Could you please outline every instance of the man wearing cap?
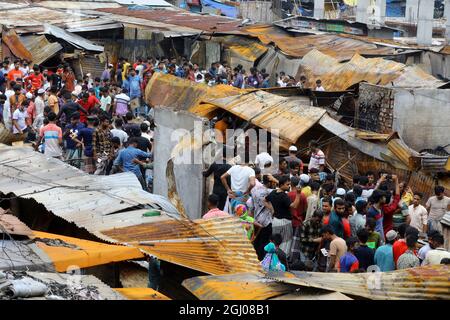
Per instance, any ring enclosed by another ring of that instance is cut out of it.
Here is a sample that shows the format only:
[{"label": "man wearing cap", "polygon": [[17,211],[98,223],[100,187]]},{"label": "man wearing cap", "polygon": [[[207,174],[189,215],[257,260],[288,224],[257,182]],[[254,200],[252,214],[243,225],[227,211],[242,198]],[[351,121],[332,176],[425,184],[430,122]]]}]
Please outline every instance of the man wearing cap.
[{"label": "man wearing cap", "polygon": [[107,68],[104,70],[101,76],[101,80],[104,81],[110,81],[111,79],[111,72],[113,68],[113,66],[112,64],[108,64]]},{"label": "man wearing cap", "polygon": [[307,198],[312,195],[312,191],[310,185],[310,176],[306,174],[300,174],[300,181],[299,183],[301,187],[301,191],[305,196]]},{"label": "man wearing cap", "polygon": [[297,164],[299,167],[299,174],[302,174],[304,168],[303,163],[296,155],[298,151],[297,147],[294,145],[293,145],[289,147],[289,155],[285,157],[286,161],[288,162],[288,166],[293,162]]},{"label": "man wearing cap", "polygon": [[41,88],[37,90],[37,94],[34,102],[35,104],[35,109],[36,117],[42,114],[43,114],[45,106],[44,98],[45,94],[45,90]]},{"label": "man wearing cap", "polygon": [[61,115],[64,113],[66,118],[66,122],[70,121],[72,114],[78,111],[87,114],[87,111],[77,103],[72,100],[73,98],[72,94],[68,92],[66,92],[63,97],[65,102],[62,106],[57,116],[57,119],[60,119]]},{"label": "man wearing cap", "polygon": [[395,265],[393,253],[393,244],[396,240],[398,236],[398,232],[391,230],[386,233],[386,244],[381,246],[375,251],[374,260],[375,264],[379,267],[381,271],[385,272],[387,271],[391,271],[395,270]]}]

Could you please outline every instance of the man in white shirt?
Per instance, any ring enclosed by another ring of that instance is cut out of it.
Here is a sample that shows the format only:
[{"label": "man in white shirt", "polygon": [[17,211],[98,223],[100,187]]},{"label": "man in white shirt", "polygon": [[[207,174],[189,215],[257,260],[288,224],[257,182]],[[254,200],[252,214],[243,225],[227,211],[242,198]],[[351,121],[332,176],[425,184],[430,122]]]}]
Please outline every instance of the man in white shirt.
[{"label": "man in white shirt", "polygon": [[114,121],[115,127],[115,128],[111,130],[111,133],[113,137],[118,137],[122,146],[125,142],[127,142],[129,136],[128,135],[123,129],[122,127],[123,125],[123,120],[120,118],[116,118],[115,123]]},{"label": "man in white shirt", "polygon": [[268,153],[266,152],[262,152],[258,154],[255,159],[255,165],[259,167],[262,170],[267,167],[270,167],[271,165],[274,161],[273,157]]},{"label": "man in white shirt", "polygon": [[309,144],[311,152],[311,156],[310,161],[308,167],[309,170],[313,168],[317,169],[321,172],[323,172],[325,168],[325,156],[322,150],[319,149],[319,146],[317,142],[313,140]]},{"label": "man in white shirt", "polygon": [[36,116],[43,114],[45,106],[44,98],[45,92],[45,90],[41,88],[37,91],[37,95],[34,102],[35,104]]},{"label": "man in white shirt", "polygon": [[[239,193],[243,194],[240,196],[245,196],[250,194],[250,192],[256,183],[256,175],[254,170],[248,166],[244,164],[236,164],[230,168],[227,172],[222,175],[221,178],[222,183],[227,191],[228,196],[224,210],[227,211],[231,210],[229,203],[231,199],[237,198]],[[227,180],[229,176],[231,179],[231,186],[229,186]]]},{"label": "man in white shirt", "polygon": [[15,91],[14,93],[13,87],[15,86],[15,82],[13,81],[9,83],[9,87],[4,93],[7,98],[4,105],[3,112],[3,116],[5,127],[11,130],[12,130],[12,124],[11,120],[12,118],[10,104],[10,97],[15,95]]},{"label": "man in white shirt", "polygon": [[440,234],[435,234],[433,237],[432,241],[430,243],[432,250],[428,251],[426,255],[425,259],[422,264],[423,266],[430,265],[438,265],[440,264],[442,259],[446,258],[450,258],[450,252],[446,251],[443,247],[444,241],[444,237]]},{"label": "man in white shirt", "polygon": [[315,91],[325,91],[325,89],[322,85],[321,81],[320,79],[316,81],[316,86]]},{"label": "man in white shirt", "polygon": [[438,230],[436,231],[442,232],[442,227],[440,221],[447,211],[450,211],[450,198],[444,195],[445,191],[444,186],[435,186],[435,196],[429,198],[425,206],[429,213],[428,221],[429,229],[434,230]]},{"label": "man in white shirt", "polygon": [[424,206],[420,205],[423,196],[421,193],[415,192],[413,199],[413,204],[408,207],[408,212],[407,223],[411,226],[417,229],[421,233],[426,233],[427,231],[428,217],[428,213]]},{"label": "man in white shirt", "polygon": [[20,104],[18,108],[14,111],[12,119],[13,119],[13,133],[16,134],[21,134],[26,133],[28,127],[26,123],[26,118],[30,117],[29,116],[23,104]]}]

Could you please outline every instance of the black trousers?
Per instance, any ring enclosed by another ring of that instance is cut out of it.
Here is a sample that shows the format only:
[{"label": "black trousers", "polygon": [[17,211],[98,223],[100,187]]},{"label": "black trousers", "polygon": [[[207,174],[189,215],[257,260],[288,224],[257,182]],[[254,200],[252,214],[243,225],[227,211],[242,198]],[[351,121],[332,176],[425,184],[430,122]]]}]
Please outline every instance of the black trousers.
[{"label": "black trousers", "polygon": [[272,224],[269,224],[269,225],[261,229],[258,234],[253,243],[255,249],[259,260],[262,261],[264,258],[265,254],[264,247],[270,242],[270,238],[272,234]]}]

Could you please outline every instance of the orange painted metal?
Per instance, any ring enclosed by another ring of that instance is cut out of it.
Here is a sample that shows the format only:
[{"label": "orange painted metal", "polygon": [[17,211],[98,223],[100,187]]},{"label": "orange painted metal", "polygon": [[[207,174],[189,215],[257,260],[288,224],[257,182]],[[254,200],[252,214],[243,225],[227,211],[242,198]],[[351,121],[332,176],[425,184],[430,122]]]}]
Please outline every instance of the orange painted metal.
[{"label": "orange painted metal", "polygon": [[18,36],[15,31],[12,29],[2,33],[2,40],[8,47],[14,55],[18,58],[25,59],[31,62],[33,58],[31,53],[24,45],[20,40]]},{"label": "orange painted metal", "polygon": [[66,272],[69,266],[77,266],[80,268],[85,268],[115,262],[143,258],[144,256],[138,248],[106,244],[48,233],[37,231],[32,231],[35,237],[43,239],[58,239],[76,247],[54,246],[50,246],[39,240],[36,241],[37,246],[47,254],[55,266],[56,271],[61,272]]},{"label": "orange painted metal", "polygon": [[261,273],[261,268],[254,249],[250,241],[246,238],[241,224],[237,218],[233,217],[206,220],[200,219],[192,221],[185,219],[176,219],[164,221],[102,231],[103,235],[139,248],[146,253],[154,255],[160,259],[210,274],[217,275],[232,273],[247,272]]},{"label": "orange painted metal", "polygon": [[150,288],[115,288],[112,290],[114,290],[118,292],[125,297],[131,300],[171,300],[171,299],[155,290]]},{"label": "orange painted metal", "polygon": [[264,278],[264,276],[250,273],[244,273],[240,274],[236,274],[220,276],[208,276],[191,278],[183,281],[182,285],[191,292],[198,298],[202,300],[263,300],[271,298],[295,291],[295,286],[285,284]]}]

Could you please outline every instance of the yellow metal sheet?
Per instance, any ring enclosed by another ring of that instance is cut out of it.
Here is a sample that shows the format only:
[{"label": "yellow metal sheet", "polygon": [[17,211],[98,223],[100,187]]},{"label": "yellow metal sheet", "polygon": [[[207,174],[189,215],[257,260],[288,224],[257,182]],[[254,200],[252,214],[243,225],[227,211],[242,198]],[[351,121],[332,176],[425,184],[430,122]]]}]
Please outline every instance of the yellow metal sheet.
[{"label": "yellow metal sheet", "polygon": [[269,280],[260,275],[247,273],[237,274],[219,276],[194,277],[186,280],[181,284],[201,300],[263,300],[271,298],[294,291],[295,287]]},{"label": "yellow metal sheet", "polygon": [[335,34],[308,35],[295,37],[280,28],[269,25],[258,25],[256,26],[249,26],[242,30],[252,36],[256,37],[264,44],[275,44],[283,53],[296,58],[300,58],[304,56],[313,49],[319,50],[324,53],[332,56],[341,61],[350,59],[356,52],[365,55],[386,55],[394,53],[394,48],[380,47],[372,43],[356,39],[345,37]]},{"label": "yellow metal sheet", "polygon": [[331,55],[317,50],[312,50],[303,57],[297,76],[305,75],[308,80],[309,87],[314,87],[316,80],[320,79],[325,90],[330,91],[338,91],[345,90],[354,85],[363,81],[373,84],[382,85],[393,85],[403,87],[439,87],[445,83],[424,72],[418,68],[407,66],[401,63],[381,58],[365,58],[356,53],[348,62],[342,63]]},{"label": "yellow metal sheet", "polygon": [[157,291],[153,289],[149,288],[114,288],[114,290],[118,292],[127,298],[131,300],[171,300],[171,299]]},{"label": "yellow metal sheet", "polygon": [[66,272],[69,266],[77,266],[80,268],[84,268],[115,262],[133,259],[143,258],[144,256],[138,248],[106,244],[64,236],[38,231],[33,231],[34,237],[45,239],[58,239],[72,245],[76,246],[77,248],[72,248],[60,246],[50,246],[40,241],[36,241],[37,246],[45,252],[49,256],[58,272]]},{"label": "yellow metal sheet", "polygon": [[368,273],[329,273],[307,272],[286,273],[281,276],[273,276],[272,278],[282,282],[286,283],[335,291],[354,296],[358,296],[376,300],[435,299],[439,299],[450,300],[450,265],[436,265],[434,266],[428,266],[398,270],[390,272]]},{"label": "yellow metal sheet", "polygon": [[160,73],[154,73],[146,88],[145,95],[146,102],[152,106],[172,107],[176,110],[187,110],[196,105],[201,99],[210,99],[235,95],[246,91],[227,85],[218,85],[211,87],[205,84],[201,84],[177,77]]},{"label": "yellow metal sheet", "polygon": [[185,219],[164,221],[102,231],[103,234],[116,240],[139,248],[146,253],[156,256],[160,259],[210,274],[217,275],[242,272],[262,272],[254,248],[245,235],[242,225],[235,217],[206,220],[200,219],[192,221]]}]

